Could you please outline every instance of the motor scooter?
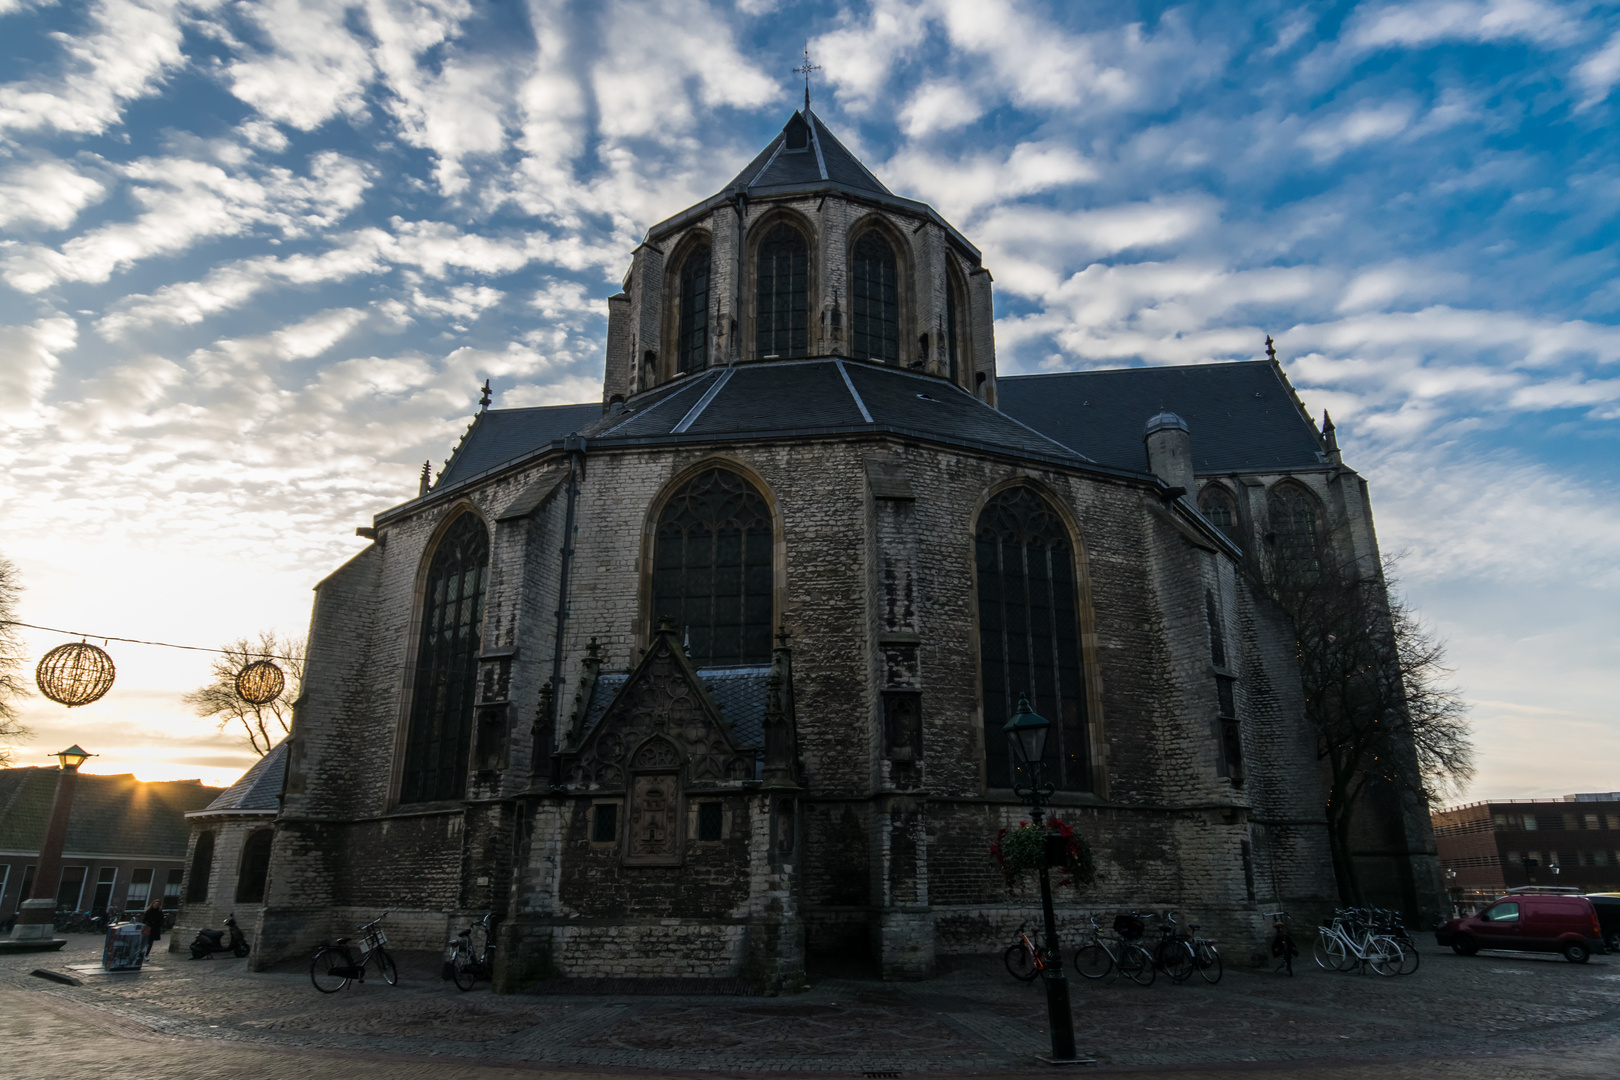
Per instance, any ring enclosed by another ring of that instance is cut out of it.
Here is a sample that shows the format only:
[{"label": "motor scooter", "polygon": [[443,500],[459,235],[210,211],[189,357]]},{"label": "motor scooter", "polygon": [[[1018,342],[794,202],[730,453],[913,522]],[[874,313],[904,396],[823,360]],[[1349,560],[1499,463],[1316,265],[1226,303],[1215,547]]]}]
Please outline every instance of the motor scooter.
[{"label": "motor scooter", "polygon": [[250,948],[232,913],[225,918],[224,923],[229,932],[229,942],[224,941],[225,930],[200,929],[195,940],[190,945],[192,960],[211,958],[215,953],[228,952],[241,959],[249,956]]}]

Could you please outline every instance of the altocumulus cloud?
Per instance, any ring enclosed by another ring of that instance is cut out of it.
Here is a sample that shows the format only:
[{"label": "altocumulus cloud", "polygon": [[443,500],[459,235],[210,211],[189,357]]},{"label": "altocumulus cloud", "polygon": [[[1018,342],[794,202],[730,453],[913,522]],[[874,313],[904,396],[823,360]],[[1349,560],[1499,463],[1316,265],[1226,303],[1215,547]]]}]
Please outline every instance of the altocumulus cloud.
[{"label": "altocumulus cloud", "polygon": [[[932,202],[983,249],[997,280],[1000,360],[1007,372],[1253,358],[1269,330],[1309,404],[1332,410],[1351,459],[1373,482],[1385,547],[1400,551],[1414,597],[1455,644],[1460,679],[1481,702],[1482,793],[1515,794],[1613,783],[1526,758],[1523,719],[1602,733],[1600,750],[1620,747],[1595,710],[1620,692],[1617,663],[1575,640],[1620,640],[1615,501],[1620,384],[1615,225],[1620,169],[1611,130],[1620,75],[1620,18],[1609,7],[1516,0],[1429,0],[1329,8],[1201,3],[1118,11],[1030,0],[872,0],[813,11],[763,0],[497,4],[486,0],[0,1],[0,445],[8,550],[28,574],[28,620],[206,641],[272,624],[296,633],[307,617],[307,587],[357,547],[352,527],[412,492],[422,460],[443,461],[488,377],[506,406],[589,400],[598,394],[605,304],[646,226],[714,191],[777,129],[801,91],[788,71],[806,40],[820,65],[815,107],[893,189]],[[117,730],[143,730],[202,674],[179,660],[142,659],[104,704],[106,765],[165,771]],[[30,719],[45,732],[57,721],[36,701]],[[1553,678],[1532,680],[1513,657],[1524,657]]]}]

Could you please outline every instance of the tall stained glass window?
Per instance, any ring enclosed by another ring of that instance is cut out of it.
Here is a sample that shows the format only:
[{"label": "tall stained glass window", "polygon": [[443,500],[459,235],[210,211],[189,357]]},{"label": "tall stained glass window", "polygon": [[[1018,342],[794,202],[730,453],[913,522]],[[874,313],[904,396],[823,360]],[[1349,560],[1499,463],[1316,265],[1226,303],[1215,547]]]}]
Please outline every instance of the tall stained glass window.
[{"label": "tall stained glass window", "polygon": [[892,247],[879,233],[869,230],[856,242],[853,253],[852,282],[851,355],[858,359],[874,359],[890,364],[899,363],[899,323],[897,261]]},{"label": "tall stained glass window", "polygon": [[1295,486],[1284,484],[1274,488],[1268,501],[1269,522],[1275,549],[1275,572],[1285,578],[1301,581],[1315,580],[1321,569],[1321,540],[1316,501],[1308,494]]},{"label": "tall stained glass window", "polygon": [[660,513],[655,541],[652,620],[671,618],[689,645],[690,656],[698,667],[769,663],[773,609],[772,524],[767,502],[750,483],[737,474],[718,467],[699,474],[673,494]]},{"label": "tall stained glass window", "polygon": [[975,536],[985,745],[988,785],[1000,788],[1013,786],[1013,760],[1003,728],[1015,711],[1020,694],[1026,695],[1035,711],[1052,722],[1046,748],[1047,778],[1062,790],[1088,790],[1092,787],[1078,625],[1078,595],[1074,572],[1074,549],[1063,523],[1048,502],[1029,488],[1015,487],[994,496],[981,513]]},{"label": "tall stained glass window", "polygon": [[679,320],[677,350],[678,370],[683,373],[700,372],[708,366],[708,299],[711,250],[710,245],[704,244],[691,251],[682,264],[680,273]]},{"label": "tall stained glass window", "polygon": [[426,582],[401,796],[402,804],[461,798],[465,791],[473,724],[477,661],[481,645],[481,625],[488,572],[489,544],[487,528],[474,513],[464,512],[440,539],[431,560]]},{"label": "tall stained glass window", "polygon": [[797,229],[784,223],[775,226],[758,247],[755,357],[802,357],[808,353],[808,248],[805,238]]},{"label": "tall stained glass window", "polygon": [[1231,495],[1224,488],[1211,483],[1204,490],[1200,499],[1200,509],[1208,521],[1240,546],[1237,509]]}]

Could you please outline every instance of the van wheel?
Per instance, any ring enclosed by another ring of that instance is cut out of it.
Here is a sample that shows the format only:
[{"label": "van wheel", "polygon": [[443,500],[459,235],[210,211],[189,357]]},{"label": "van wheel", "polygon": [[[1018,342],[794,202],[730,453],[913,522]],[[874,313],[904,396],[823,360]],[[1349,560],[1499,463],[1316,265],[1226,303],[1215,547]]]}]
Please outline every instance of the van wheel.
[{"label": "van wheel", "polygon": [[1472,938],[1466,935],[1456,935],[1450,945],[1455,953],[1462,956],[1471,956],[1478,952],[1478,945]]},{"label": "van wheel", "polygon": [[1563,948],[1562,954],[1567,961],[1574,963],[1586,963],[1590,957],[1590,949],[1583,943],[1570,943]]}]

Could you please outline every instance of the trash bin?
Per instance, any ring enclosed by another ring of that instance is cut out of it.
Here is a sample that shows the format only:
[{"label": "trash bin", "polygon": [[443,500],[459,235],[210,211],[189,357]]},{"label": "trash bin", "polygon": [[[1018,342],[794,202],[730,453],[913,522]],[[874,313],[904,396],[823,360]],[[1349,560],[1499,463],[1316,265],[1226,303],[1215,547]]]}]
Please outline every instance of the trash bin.
[{"label": "trash bin", "polygon": [[114,924],[108,927],[102,964],[105,971],[140,971],[145,954],[145,941],[150,930],[142,923],[127,922]]}]

